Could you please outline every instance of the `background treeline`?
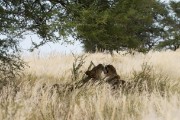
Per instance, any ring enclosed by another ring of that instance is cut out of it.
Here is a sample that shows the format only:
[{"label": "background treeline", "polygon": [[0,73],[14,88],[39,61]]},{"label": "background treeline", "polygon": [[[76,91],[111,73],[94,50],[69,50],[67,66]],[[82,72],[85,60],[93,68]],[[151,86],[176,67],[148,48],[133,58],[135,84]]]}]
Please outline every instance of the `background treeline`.
[{"label": "background treeline", "polygon": [[172,1],[168,3],[164,3],[156,0],[88,0],[0,0],[0,62],[1,66],[7,66],[0,68],[1,73],[7,75],[6,71],[9,70],[10,74],[14,74],[14,70],[23,68],[22,62],[19,54],[20,50],[19,45],[19,41],[27,34],[31,33],[36,34],[41,38],[41,42],[39,44],[32,40],[32,46],[31,50],[49,42],[56,42],[60,41],[65,42],[73,42],[68,40],[68,36],[73,36],[75,40],[79,40],[84,46],[84,50],[87,52],[94,52],[97,50],[108,50],[112,53],[112,50],[136,50],[140,52],[146,52],[152,49],[167,49],[176,50],[180,44],[180,2]]}]

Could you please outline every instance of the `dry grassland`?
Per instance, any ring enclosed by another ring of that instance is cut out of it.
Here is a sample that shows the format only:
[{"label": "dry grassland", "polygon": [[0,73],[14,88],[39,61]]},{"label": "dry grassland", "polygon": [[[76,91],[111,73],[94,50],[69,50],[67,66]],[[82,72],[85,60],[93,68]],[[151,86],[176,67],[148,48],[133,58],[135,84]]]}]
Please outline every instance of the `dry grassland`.
[{"label": "dry grassland", "polygon": [[[73,74],[73,67],[74,59],[73,55],[66,55],[55,53],[39,56],[36,54],[24,57],[25,60],[29,65],[24,72],[23,76],[19,78],[15,78],[15,85],[10,84],[2,88],[0,95],[0,120],[74,120],[180,120],[180,50],[175,52],[171,51],[159,52],[150,52],[146,54],[136,53],[133,55],[121,53],[112,56],[108,54],[99,53],[91,54],[86,54],[85,62],[77,72],[77,78],[75,81]],[[135,88],[128,92],[128,90],[122,92],[122,88],[113,92],[108,85],[87,85],[79,89],[76,89],[71,92],[64,90],[62,86],[70,84],[81,79],[84,73],[87,69],[92,60],[95,64],[103,63],[101,64],[111,64],[115,66],[119,75],[120,75],[122,79],[130,82],[135,81],[139,82],[141,85],[140,91]],[[59,84],[60,88],[53,88],[53,84]]]}]

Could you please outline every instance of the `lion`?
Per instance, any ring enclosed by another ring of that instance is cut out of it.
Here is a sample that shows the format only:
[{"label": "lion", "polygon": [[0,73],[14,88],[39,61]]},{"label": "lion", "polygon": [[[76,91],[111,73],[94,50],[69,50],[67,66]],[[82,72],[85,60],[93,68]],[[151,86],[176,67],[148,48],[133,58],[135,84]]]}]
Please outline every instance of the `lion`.
[{"label": "lion", "polygon": [[104,66],[101,64],[99,64],[93,68],[91,68],[93,69],[89,71],[89,70],[85,72],[86,75],[94,81],[99,80],[102,78],[101,74],[102,74],[104,70]]},{"label": "lion", "polygon": [[122,80],[121,79],[119,75],[118,75],[114,66],[112,65],[106,65],[104,70],[105,78],[105,82],[111,85],[114,89],[120,87],[124,86],[126,83],[126,81]]}]

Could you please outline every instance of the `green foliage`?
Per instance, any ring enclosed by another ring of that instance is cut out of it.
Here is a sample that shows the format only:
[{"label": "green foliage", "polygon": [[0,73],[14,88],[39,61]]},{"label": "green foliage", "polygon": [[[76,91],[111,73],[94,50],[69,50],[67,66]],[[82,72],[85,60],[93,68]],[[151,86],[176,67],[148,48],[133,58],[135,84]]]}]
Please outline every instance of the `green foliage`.
[{"label": "green foliage", "polygon": [[[64,29],[70,26],[70,25],[65,24],[65,20],[64,15],[62,9],[61,10],[62,5],[54,3],[54,2],[43,1],[43,2],[35,0],[28,1],[14,0],[1,0],[0,3],[0,58],[0,79],[2,80],[12,78],[19,72],[23,69],[24,65],[25,65],[20,56],[21,50],[20,52],[19,41],[24,38],[22,37],[26,34],[29,33],[33,33],[38,35],[43,40],[39,43],[35,43],[33,40],[32,45],[33,43],[32,49],[37,48],[42,45],[48,42],[55,42],[68,34],[69,34],[67,28],[66,30]],[[61,36],[58,34],[57,33],[61,33]]]},{"label": "green foliage", "polygon": [[[112,50],[135,49],[142,52],[147,51],[153,48],[157,41],[154,40],[155,38],[162,37],[161,35],[164,31],[161,21],[164,20],[168,12],[165,7],[165,5],[161,3],[154,0],[153,1],[137,0],[139,1],[126,0],[121,1],[108,1],[105,3],[97,4],[96,2],[92,2],[88,7],[84,7],[80,9],[81,13],[78,17],[77,33],[78,37],[84,45],[85,50],[93,52],[97,49],[102,50],[108,50],[112,51]],[[102,9],[101,6],[108,6]]]},{"label": "green foliage", "polygon": [[67,16],[66,12],[65,12],[62,4],[58,3],[55,1],[40,1],[34,0],[28,1],[14,0],[16,1],[8,0],[10,1],[2,0],[0,3],[1,4],[0,8],[1,16],[0,23],[1,21],[0,31],[1,35],[6,35],[18,33],[19,36],[23,35],[23,33],[27,33],[29,32],[35,34],[36,34],[43,40],[39,43],[33,43],[33,48],[37,48],[42,45],[48,42],[55,42],[62,39],[62,37],[65,38],[69,35],[72,30],[68,28],[72,27],[71,24],[68,24],[66,15]]},{"label": "green foliage", "polygon": [[[103,0],[95,1],[97,0],[74,1],[70,0],[70,1],[55,0],[49,1],[39,1],[35,0],[29,1],[11,0],[7,1],[5,0],[0,1],[1,6],[0,7],[1,17],[0,21],[2,25],[0,25],[1,35],[14,34],[16,31],[20,37],[24,33],[28,31],[38,35],[42,40],[40,43],[32,42],[33,46],[31,50],[40,46],[48,42],[57,42],[58,40],[67,39],[68,35],[72,35],[83,43],[85,50],[94,52],[96,49],[103,50],[115,50],[134,49],[140,51],[147,51],[153,48],[157,44],[159,39],[166,38],[173,38],[178,37],[178,33],[179,27],[174,28],[174,26],[178,26],[179,22],[179,2],[171,2],[169,7],[159,1],[153,0],[149,1],[143,0],[110,0]],[[169,16],[169,9],[173,10],[177,17],[171,18],[174,16]],[[169,24],[168,28],[172,27],[174,32],[163,29],[168,26],[166,25]],[[170,24],[170,21],[174,23]]]},{"label": "green foliage", "polygon": [[20,71],[25,67],[25,63],[21,60],[21,58],[19,54],[19,50],[16,42],[18,41],[12,41],[14,40],[10,38],[8,39],[1,39],[0,42],[0,85],[2,81],[2,85],[3,84],[10,80],[15,79],[14,77],[20,74]]},{"label": "green foliage", "polygon": [[163,41],[160,42],[157,46],[158,49],[162,49],[162,48],[166,49],[170,49],[175,51],[176,50],[180,47],[180,2],[177,2],[171,1],[169,7],[168,5],[167,9],[172,12],[167,16],[167,17],[164,22],[165,22],[167,26],[166,25],[167,29],[166,32],[163,34],[164,38],[163,36]]}]

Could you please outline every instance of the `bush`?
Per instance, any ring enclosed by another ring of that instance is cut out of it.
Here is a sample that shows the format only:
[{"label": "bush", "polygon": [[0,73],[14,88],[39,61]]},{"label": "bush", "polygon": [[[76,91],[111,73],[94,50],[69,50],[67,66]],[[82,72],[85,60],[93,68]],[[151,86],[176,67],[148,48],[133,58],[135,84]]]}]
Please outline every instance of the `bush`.
[{"label": "bush", "polygon": [[170,84],[168,76],[163,76],[163,75],[159,73],[155,73],[154,69],[153,71],[153,66],[149,65],[147,64],[149,63],[143,63],[141,67],[141,71],[134,71],[133,74],[133,84],[136,89],[136,90],[141,91],[147,91],[149,93],[155,92],[159,92],[160,94],[164,94],[165,92],[165,91],[169,90],[170,86]]}]

